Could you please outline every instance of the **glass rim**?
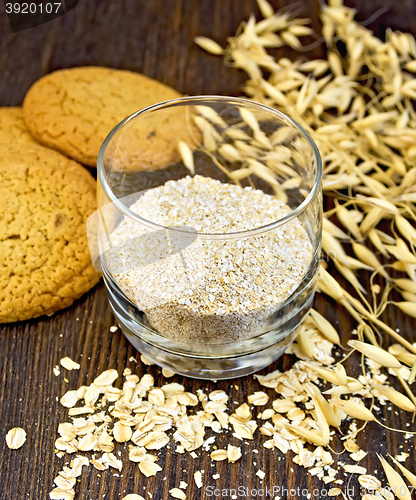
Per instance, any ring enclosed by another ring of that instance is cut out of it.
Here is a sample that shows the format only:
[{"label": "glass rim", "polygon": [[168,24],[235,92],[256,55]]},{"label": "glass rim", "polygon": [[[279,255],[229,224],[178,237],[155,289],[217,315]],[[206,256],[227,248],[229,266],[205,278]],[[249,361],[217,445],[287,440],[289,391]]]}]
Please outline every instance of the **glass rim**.
[{"label": "glass rim", "polygon": [[202,240],[231,240],[245,238],[262,234],[280,227],[297,218],[307,208],[320,192],[322,177],[322,161],[318,148],[308,132],[298,123],[287,115],[267,105],[244,98],[212,95],[189,96],[168,100],[140,109],[123,120],[112,129],[103,142],[100,148],[97,159],[97,177],[106,195],[117,208],[126,216],[154,230],[168,229],[189,236],[189,232],[175,228],[164,226],[144,218],[135,213],[126,206],[115,196],[104,175],[103,160],[106,149],[112,138],[129,122],[142,114],[159,109],[182,103],[200,104],[206,101],[219,101],[255,107],[273,114],[281,119],[290,122],[303,136],[307,141],[312,149],[316,162],[316,173],[313,186],[308,194],[302,202],[288,214],[274,222],[248,230],[226,233],[198,233],[198,238]]}]

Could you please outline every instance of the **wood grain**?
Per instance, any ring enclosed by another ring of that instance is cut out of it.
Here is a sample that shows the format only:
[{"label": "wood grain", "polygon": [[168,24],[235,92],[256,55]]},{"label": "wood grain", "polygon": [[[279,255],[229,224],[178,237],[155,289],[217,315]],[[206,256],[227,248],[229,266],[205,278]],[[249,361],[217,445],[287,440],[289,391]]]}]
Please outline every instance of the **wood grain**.
[{"label": "wood grain", "polygon": [[[225,46],[227,36],[232,36],[240,23],[252,12],[259,15],[255,0],[140,0],[80,0],[78,6],[62,17],[42,26],[16,34],[12,34],[2,3],[0,9],[0,105],[19,105],[31,83],[46,73],[71,66],[98,65],[138,71],[175,87],[185,94],[210,94],[239,95],[245,78],[243,73],[224,66],[221,59],[208,55],[192,43],[195,35],[209,36]],[[164,380],[158,368],[130,362],[128,358],[139,355],[119,332],[110,333],[109,328],[114,322],[102,282],[70,308],[51,317],[2,326],[0,330],[0,419],[3,429],[0,435],[0,499],[45,500],[65,460],[56,458],[53,451],[58,423],[65,420],[67,412],[57,401],[67,389],[90,383],[101,371],[110,367],[122,372],[127,365],[140,376],[148,371],[154,375],[157,383]],[[165,471],[147,480],[134,465],[126,461],[121,476],[106,470],[99,475],[91,466],[82,476],[76,487],[78,500],[118,499],[132,492],[157,500],[169,498],[169,490],[184,480],[188,483],[187,499],[209,499],[207,487],[259,489],[263,486],[306,489],[316,498],[321,498],[313,490],[322,488],[323,484],[292,463],[290,453],[286,456],[263,448],[264,439],[258,432],[252,443],[242,443],[243,458],[235,464],[220,462],[213,465],[207,455],[198,450],[198,458],[173,453],[172,448],[161,451],[159,463]],[[359,438],[360,444],[370,452],[361,464],[383,478],[375,452],[396,454],[411,447],[409,441],[400,448],[404,442],[402,435],[387,432],[371,422]],[[397,29],[411,29],[416,34],[416,6],[411,0],[392,1],[390,9],[370,25],[377,34],[384,34],[387,25]],[[252,377],[216,383],[193,380],[177,376],[174,380],[184,384],[189,391],[223,389],[230,395],[231,401],[240,401],[259,387]],[[346,342],[355,325],[341,307],[320,296],[315,299],[316,308],[334,323]],[[409,340],[415,341],[414,323],[389,306],[382,318],[406,335]],[[4,435],[13,426],[21,426],[29,432],[27,442],[20,450],[12,451],[5,446]],[[363,20],[387,4],[383,0],[347,2],[360,8],[359,18]],[[81,363],[80,371],[63,371],[58,378],[53,375],[52,369],[66,355]],[[403,415],[385,408],[386,423],[395,427],[415,430],[415,424],[407,428]],[[319,26],[318,1],[295,2]],[[199,491],[193,480],[193,472],[203,469],[204,487]],[[268,370],[288,368],[293,361],[289,356],[285,356]],[[296,499],[306,498],[306,494],[289,494],[283,491],[272,496]],[[220,433],[215,443],[219,447],[226,446],[228,438]],[[260,469],[267,472],[263,482],[254,474]],[[281,7],[289,1],[271,0],[274,7]],[[357,484],[353,480],[350,486],[356,488],[351,498],[359,498]],[[360,370],[350,362],[348,369],[358,376]],[[321,55],[322,47],[314,49],[314,56]],[[333,447],[341,450],[341,442],[334,441]],[[414,463],[415,455],[413,449],[408,463]],[[221,475],[216,482],[211,476],[216,473]],[[262,498],[252,495],[237,498]],[[232,437],[231,444],[241,444]],[[121,446],[122,454],[126,457],[125,447]],[[286,52],[279,50],[275,54],[279,56]],[[225,495],[210,498],[231,498]],[[336,276],[344,287],[344,280]]]}]

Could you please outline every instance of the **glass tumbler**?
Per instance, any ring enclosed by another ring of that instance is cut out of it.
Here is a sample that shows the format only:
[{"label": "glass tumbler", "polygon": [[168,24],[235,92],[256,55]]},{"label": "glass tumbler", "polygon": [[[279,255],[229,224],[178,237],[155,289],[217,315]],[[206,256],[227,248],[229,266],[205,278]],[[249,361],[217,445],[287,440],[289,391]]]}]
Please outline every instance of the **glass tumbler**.
[{"label": "glass tumbler", "polygon": [[309,135],[293,120],[273,108],[245,99],[214,96],[197,96],[171,100],[140,110],[116,126],[103,143],[98,156],[98,209],[88,222],[88,233],[93,262],[103,273],[111,307],[124,334],[137,349],[156,364],[183,375],[208,379],[225,379],[252,373],[270,364],[283,353],[295,336],[312,303],[321,247],[322,201],[321,181],[322,167],[318,150]]}]

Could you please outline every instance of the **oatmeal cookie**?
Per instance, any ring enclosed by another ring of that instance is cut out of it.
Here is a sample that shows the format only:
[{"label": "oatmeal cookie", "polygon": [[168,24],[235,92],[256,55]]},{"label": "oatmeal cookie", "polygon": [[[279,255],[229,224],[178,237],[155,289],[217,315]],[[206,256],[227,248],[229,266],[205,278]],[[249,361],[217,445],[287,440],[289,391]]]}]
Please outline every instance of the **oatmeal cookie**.
[{"label": "oatmeal cookie", "polygon": [[8,144],[12,142],[24,142],[34,144],[38,144],[34,137],[30,133],[25,123],[23,116],[23,109],[20,107],[0,107],[0,144]]},{"label": "oatmeal cookie", "polygon": [[[25,121],[30,131],[39,142],[89,166],[96,166],[97,157],[101,144],[112,129],[121,121],[133,113],[145,107],[181,96],[176,90],[143,75],[134,72],[97,67],[81,67],[62,70],[49,74],[34,83],[25,97],[23,106]],[[166,123],[161,124],[159,117],[155,131],[155,120],[148,119],[141,128],[134,131],[137,137],[130,137],[128,142],[134,149],[134,162],[141,164],[143,169],[156,170],[180,159],[177,150],[178,139],[187,137],[186,129],[185,112],[181,109],[166,114]],[[132,165],[120,165],[119,169],[129,169]],[[126,161],[132,158],[127,152]],[[140,159],[136,156],[140,150]]]},{"label": "oatmeal cookie", "polygon": [[0,250],[1,260],[0,287],[0,322],[14,322],[52,313],[70,305],[98,282],[101,275],[93,268],[89,252],[86,233],[86,219],[96,208],[95,195],[96,183],[87,170],[75,162],[56,152],[38,145],[20,142],[7,145],[0,143]]}]

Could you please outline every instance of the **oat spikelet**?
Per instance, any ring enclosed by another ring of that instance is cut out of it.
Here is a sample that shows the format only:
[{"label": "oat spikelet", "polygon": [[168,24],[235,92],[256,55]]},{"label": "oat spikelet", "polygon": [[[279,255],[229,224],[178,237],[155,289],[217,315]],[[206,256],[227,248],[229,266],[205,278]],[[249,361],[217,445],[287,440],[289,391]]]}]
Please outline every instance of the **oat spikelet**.
[{"label": "oat spikelet", "polygon": [[379,364],[387,368],[401,368],[401,363],[391,354],[384,350],[379,347],[355,340],[349,340],[348,345],[364,354],[365,356]]},{"label": "oat spikelet", "polygon": [[[392,203],[386,200],[373,197],[365,197],[365,202],[375,206],[381,209],[390,214],[398,214],[399,212],[398,208]],[[363,198],[360,197],[361,201]]]},{"label": "oat spikelet", "polygon": [[254,131],[259,131],[260,129],[259,123],[252,112],[246,108],[240,108],[239,110],[241,117],[246,124]]},{"label": "oat spikelet", "polygon": [[296,337],[296,341],[299,347],[306,357],[313,359],[314,351],[314,346],[308,334],[305,329],[306,328],[300,327],[298,334]]},{"label": "oat spikelet", "polygon": [[396,214],[395,218],[395,222],[398,229],[403,236],[404,237],[411,243],[415,245],[416,245],[416,230],[412,224],[410,224],[408,220],[399,214]]},{"label": "oat spikelet", "polygon": [[257,1],[260,11],[264,18],[269,18],[273,16],[274,14],[274,10],[271,5],[266,1],[268,0],[257,0]]},{"label": "oat spikelet", "polygon": [[379,384],[375,384],[373,387],[378,393],[388,399],[392,403],[404,410],[410,412],[416,412],[416,407],[408,397],[397,391],[391,387]]},{"label": "oat spikelet", "polygon": [[406,468],[401,464],[394,458],[390,456],[390,457],[401,471],[406,478],[413,487],[416,487],[416,475],[415,475],[412,473]]},{"label": "oat spikelet", "polygon": [[329,440],[325,439],[319,432],[311,430],[306,429],[306,428],[293,425],[286,425],[285,427],[294,433],[305,439],[307,441],[318,446],[326,446],[329,442]]},{"label": "oat spikelet", "polygon": [[374,421],[375,418],[371,411],[364,406],[354,402],[345,400],[335,399],[336,400],[331,400],[331,404],[340,409],[349,416],[360,420],[369,421]]},{"label": "oat spikelet", "polygon": [[416,294],[416,282],[409,279],[401,278],[399,279],[395,279],[394,281],[395,285],[402,289],[411,293]]},{"label": "oat spikelet", "polygon": [[416,360],[412,367],[408,380],[408,383],[411,384],[415,381],[416,375]]},{"label": "oat spikelet", "polygon": [[222,144],[218,149],[219,154],[226,160],[232,162],[238,162],[242,161],[242,158],[240,154],[237,149],[230,144]]},{"label": "oat spikelet", "polygon": [[340,345],[340,339],[338,333],[328,320],[315,310],[311,308],[310,313],[317,327],[322,334],[331,342],[337,345]]},{"label": "oat spikelet", "polygon": [[302,361],[301,364],[304,365],[313,370],[319,375],[319,377],[326,381],[337,385],[339,384],[339,380],[336,374],[331,370],[315,364],[304,361]]},{"label": "oat spikelet", "polygon": [[398,344],[394,344],[390,346],[389,345],[388,351],[392,354],[400,361],[403,363],[407,364],[409,366],[413,366],[416,362],[416,355],[406,350],[402,345]]},{"label": "oat spikelet", "polygon": [[338,428],[341,422],[339,416],[335,413],[333,408],[330,404],[324,397],[318,388],[314,384],[310,383],[308,387],[312,392],[317,404],[318,404],[322,411],[329,425]]},{"label": "oat spikelet", "polygon": [[196,105],[195,108],[198,113],[211,122],[223,128],[227,128],[227,124],[225,122],[219,115],[211,106],[205,105]]},{"label": "oat spikelet", "polygon": [[194,42],[206,51],[212,54],[217,55],[221,55],[225,52],[224,51],[220,45],[216,42],[211,39],[202,36],[198,36],[194,38]]},{"label": "oat spikelet", "polygon": [[340,205],[337,210],[337,216],[342,225],[352,233],[355,238],[359,240],[362,239],[362,234],[359,227],[357,223],[351,215],[349,210],[344,207],[345,206]]},{"label": "oat spikelet", "polygon": [[407,301],[402,301],[404,302],[395,302],[394,304],[402,311],[406,314],[414,318],[416,318],[416,303]]},{"label": "oat spikelet", "polygon": [[401,500],[412,500],[410,492],[406,484],[400,474],[396,471],[393,468],[381,455],[377,454],[378,457],[382,465],[388,480],[389,485],[396,496]]},{"label": "oat spikelet", "polygon": [[185,166],[191,173],[193,175],[195,174],[195,170],[193,154],[191,148],[183,141],[179,141],[178,146],[179,152],[181,156],[183,162]]},{"label": "oat spikelet", "polygon": [[318,288],[325,293],[337,301],[343,299],[344,293],[342,289],[335,279],[321,266],[319,270]]},{"label": "oat spikelet", "polygon": [[405,265],[406,264],[416,265],[416,256],[412,253],[409,250],[403,241],[404,240],[397,240],[397,245],[385,245],[385,247],[389,253],[393,255],[398,261],[402,261]]},{"label": "oat spikelet", "polygon": [[367,247],[363,245],[359,244],[355,242],[352,242],[352,247],[354,252],[358,258],[360,260],[364,263],[370,266],[375,270],[379,272],[382,276],[388,279],[389,277],[388,273],[383,268],[381,263],[372,251]]},{"label": "oat spikelet", "polygon": [[345,251],[343,247],[340,242],[329,233],[324,230],[322,236],[322,247],[326,254],[331,256],[331,259],[336,260],[345,264],[348,265],[348,260],[347,262]]}]

